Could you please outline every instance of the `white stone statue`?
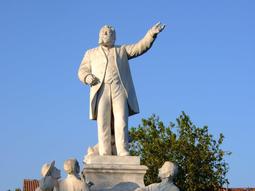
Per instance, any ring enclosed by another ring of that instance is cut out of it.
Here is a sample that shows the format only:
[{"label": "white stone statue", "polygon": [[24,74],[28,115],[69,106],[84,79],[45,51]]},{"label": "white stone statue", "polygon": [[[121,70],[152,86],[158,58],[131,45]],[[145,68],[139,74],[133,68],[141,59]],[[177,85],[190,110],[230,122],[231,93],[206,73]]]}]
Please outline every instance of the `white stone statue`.
[{"label": "white stone statue", "polygon": [[55,167],[55,161],[53,161],[49,164],[47,163],[43,165],[41,171],[41,175],[44,177],[40,180],[39,181],[39,187],[35,190],[38,191],[58,191],[59,186],[58,181],[58,180],[61,176],[60,174],[60,170]]},{"label": "white stone statue", "polygon": [[83,179],[82,180],[79,174],[80,172],[80,167],[78,161],[75,159],[69,159],[64,162],[64,169],[67,174],[67,177],[63,180],[59,182],[59,191],[89,191],[89,188],[85,180],[85,178]]},{"label": "white stone statue", "polygon": [[107,25],[102,27],[99,34],[99,46],[95,48],[91,49],[86,52],[79,68],[78,75],[79,79],[84,83],[90,85],[90,119],[97,120],[98,130],[98,135],[99,155],[113,155],[111,144],[111,136],[114,136],[118,156],[125,156],[129,155],[128,148],[128,116],[129,116],[139,113],[139,108],[133,83],[129,66],[128,60],[141,55],[147,51],[152,45],[158,34],[164,29],[165,25],[158,23],[152,27],[141,40],[134,44],[125,45],[117,46],[119,45],[114,45],[116,37],[115,29],[112,27]]},{"label": "white stone statue", "polygon": [[179,188],[176,186],[175,186],[173,182],[173,178],[175,177],[178,172],[178,170],[177,166],[173,163],[169,161],[166,161],[163,165],[159,170],[159,172],[158,176],[160,177],[161,181],[160,183],[155,183],[150,185],[143,188],[138,188],[134,191],[179,191]]}]

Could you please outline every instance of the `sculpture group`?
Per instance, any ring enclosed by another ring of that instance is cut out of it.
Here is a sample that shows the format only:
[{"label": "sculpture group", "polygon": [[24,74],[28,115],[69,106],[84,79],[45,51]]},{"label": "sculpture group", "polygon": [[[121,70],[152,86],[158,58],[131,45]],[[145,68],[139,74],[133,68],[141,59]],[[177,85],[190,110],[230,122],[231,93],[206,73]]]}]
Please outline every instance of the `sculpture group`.
[{"label": "sculpture group", "polygon": [[129,156],[128,139],[128,117],[135,114],[139,113],[139,109],[133,82],[128,61],[143,54],[150,49],[157,36],[166,26],[157,22],[146,34],[141,40],[134,44],[122,45],[115,45],[116,35],[115,29],[112,26],[106,25],[102,27],[99,33],[99,47],[87,50],[78,70],[78,76],[81,82],[90,86],[90,119],[97,120],[98,132],[98,144],[88,149],[88,152],[84,159],[84,167],[81,173],[79,164],[77,160],[72,158],[65,161],[63,166],[67,175],[65,179],[60,180],[60,170],[55,167],[55,162],[47,163],[42,166],[41,174],[42,178],[39,182],[39,186],[36,191],[133,191],[180,191],[173,183],[173,179],[177,173],[177,165],[167,160],[160,169],[158,175],[162,182],[144,186],[143,179],[147,167],[140,164],[140,158],[137,156]]},{"label": "sculpture group", "polygon": [[39,187],[35,190],[38,191],[85,191],[89,191],[89,187],[91,186],[91,183],[87,182],[85,178],[82,174],[78,174],[80,173],[80,167],[78,161],[75,159],[69,159],[64,162],[64,169],[67,174],[66,178],[62,180],[58,180],[61,178],[60,171],[60,170],[55,167],[55,161],[50,162],[52,163],[47,163],[42,166],[41,172],[42,178],[39,182]]},{"label": "sculpture group", "polygon": [[[79,174],[80,172],[80,167],[78,161],[75,159],[69,159],[64,162],[64,169],[67,174],[66,178],[62,180],[59,180],[61,176],[60,175],[60,170],[55,167],[55,161],[43,165],[41,171],[42,178],[39,182],[39,186],[35,191],[89,191],[93,190],[93,182],[88,182],[83,174]],[[136,191],[179,191],[178,187],[173,184],[173,179],[176,175],[178,171],[177,166],[173,163],[167,160],[159,170],[158,176],[161,178],[161,182],[152,184],[145,187],[139,187],[134,190]]]}]

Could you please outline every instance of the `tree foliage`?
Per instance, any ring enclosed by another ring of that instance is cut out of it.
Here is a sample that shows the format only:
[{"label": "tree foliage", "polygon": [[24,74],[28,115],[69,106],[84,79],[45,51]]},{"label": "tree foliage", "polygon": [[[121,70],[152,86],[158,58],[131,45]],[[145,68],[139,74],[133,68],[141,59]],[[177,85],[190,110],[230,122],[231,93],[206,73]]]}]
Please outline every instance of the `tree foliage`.
[{"label": "tree foliage", "polygon": [[207,125],[201,128],[195,126],[184,112],[183,112],[176,120],[176,124],[171,123],[166,127],[160,119],[154,115],[147,119],[142,119],[142,123],[136,128],[132,127],[129,132],[131,140],[130,145],[130,151],[132,155],[139,155],[141,158],[141,164],[145,165],[149,168],[145,176],[145,184],[147,185],[159,181],[158,176],[158,168],[160,168],[165,161],[171,161],[176,163],[180,169],[175,181],[177,185],[181,190],[190,191],[219,190],[219,188],[228,183],[226,176],[228,170],[228,166],[223,157],[230,154],[229,152],[224,152],[220,147],[223,141],[224,137],[221,133],[219,139],[215,140],[213,136],[208,131]]}]

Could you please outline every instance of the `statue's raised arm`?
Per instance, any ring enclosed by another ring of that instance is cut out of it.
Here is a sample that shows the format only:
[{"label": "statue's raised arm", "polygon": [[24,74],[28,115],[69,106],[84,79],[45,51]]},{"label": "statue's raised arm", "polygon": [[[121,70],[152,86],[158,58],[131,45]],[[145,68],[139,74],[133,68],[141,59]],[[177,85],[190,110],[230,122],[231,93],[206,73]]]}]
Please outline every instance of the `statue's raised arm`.
[{"label": "statue's raised arm", "polygon": [[137,43],[129,45],[125,45],[125,47],[128,57],[128,59],[131,59],[141,55],[151,48],[152,45],[158,34],[162,31],[163,31],[166,25],[165,25],[160,22],[159,22],[153,26],[153,27],[149,29],[145,36],[139,41]]}]

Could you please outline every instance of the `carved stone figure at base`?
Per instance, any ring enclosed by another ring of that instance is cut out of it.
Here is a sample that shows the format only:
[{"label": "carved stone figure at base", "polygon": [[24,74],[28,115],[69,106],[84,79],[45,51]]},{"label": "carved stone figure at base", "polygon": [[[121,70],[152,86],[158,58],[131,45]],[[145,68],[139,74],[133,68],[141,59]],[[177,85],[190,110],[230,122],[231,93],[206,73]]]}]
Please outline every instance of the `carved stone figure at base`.
[{"label": "carved stone figure at base", "polygon": [[75,159],[69,159],[64,162],[64,169],[67,174],[67,177],[63,180],[59,182],[59,191],[89,191],[89,188],[87,184],[86,183],[85,178],[83,179],[82,180],[79,174],[80,172],[80,167],[78,161]]},{"label": "carved stone figure at base", "polygon": [[134,44],[122,45],[115,45],[116,34],[115,30],[112,26],[106,25],[101,28],[99,35],[99,46],[95,48],[88,50],[85,54],[79,68],[78,75],[79,79],[85,84],[90,85],[90,119],[97,120],[99,153],[101,155],[113,155],[111,143],[111,137],[114,136],[117,153],[118,156],[125,156],[129,155],[128,148],[128,117],[135,114],[139,113],[139,109],[130,69],[128,60],[132,59],[141,55],[150,49],[158,34],[166,27],[160,23],[158,23],[152,27],[141,40]]},{"label": "carved stone figure at base", "polygon": [[143,188],[138,188],[134,191],[179,191],[179,188],[173,184],[173,179],[176,175],[178,171],[178,170],[177,166],[173,163],[169,161],[166,161],[163,165],[159,170],[159,172],[158,176],[160,177],[161,181],[162,182],[158,183],[151,184]]},{"label": "carved stone figure at base", "polygon": [[43,165],[41,171],[41,175],[44,177],[40,180],[39,181],[39,187],[35,190],[38,191],[58,191],[59,186],[58,181],[58,180],[61,176],[60,174],[60,170],[55,167],[55,161],[53,161],[49,164],[47,163]]},{"label": "carved stone figure at base", "polygon": [[[89,147],[87,151],[87,156],[92,155],[99,155],[99,145],[97,144],[92,147]],[[112,155],[117,155],[117,152],[115,142],[114,136],[112,134],[111,139],[111,145]]]}]

